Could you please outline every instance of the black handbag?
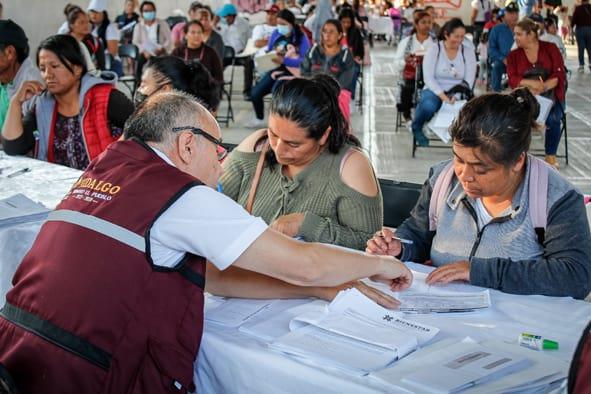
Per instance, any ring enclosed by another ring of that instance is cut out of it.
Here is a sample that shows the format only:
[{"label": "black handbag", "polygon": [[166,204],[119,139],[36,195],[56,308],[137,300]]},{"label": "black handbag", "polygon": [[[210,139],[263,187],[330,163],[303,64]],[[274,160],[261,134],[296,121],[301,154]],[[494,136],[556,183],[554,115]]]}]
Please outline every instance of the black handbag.
[{"label": "black handbag", "polygon": [[[546,81],[549,75],[548,71],[536,65],[530,69],[526,71],[523,75],[523,79],[534,80],[539,80]],[[540,94],[545,97],[556,102],[555,98],[554,89],[550,89]]]}]

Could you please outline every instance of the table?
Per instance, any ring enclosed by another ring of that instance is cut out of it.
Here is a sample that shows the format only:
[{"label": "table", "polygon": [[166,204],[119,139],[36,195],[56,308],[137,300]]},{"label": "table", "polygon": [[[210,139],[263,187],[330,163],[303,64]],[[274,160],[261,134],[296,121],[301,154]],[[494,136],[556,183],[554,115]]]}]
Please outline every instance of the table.
[{"label": "table", "polygon": [[[232,328],[223,328],[218,325],[206,323],[199,357],[197,361],[194,377],[200,393],[333,393],[373,393],[384,392],[384,387],[366,377],[349,376],[339,372],[306,365],[268,349],[264,342]],[[491,290],[492,307],[484,311],[465,314],[406,315],[410,319],[442,329],[433,341],[437,342],[447,338],[461,339],[468,336],[478,341],[488,340],[515,341],[521,332],[531,332],[559,341],[560,350],[547,354],[569,363],[580,336],[591,316],[591,304],[573,299],[541,296],[517,296]],[[410,263],[412,268],[423,271],[431,268]]]},{"label": "table", "polygon": [[[39,202],[49,208],[55,207],[82,173],[82,171],[26,157],[16,156],[9,156],[0,150],[0,200],[21,192],[32,200]],[[18,265],[31,246],[43,222],[35,222],[12,226],[0,227],[0,299],[2,304],[8,290],[11,286],[11,280]],[[26,168],[30,170],[10,178],[6,176]]]},{"label": "table", "polygon": [[379,35],[382,34],[391,37],[393,33],[393,24],[391,18],[387,16],[379,16],[381,17],[373,16],[369,16],[368,21],[368,27],[371,33]]}]

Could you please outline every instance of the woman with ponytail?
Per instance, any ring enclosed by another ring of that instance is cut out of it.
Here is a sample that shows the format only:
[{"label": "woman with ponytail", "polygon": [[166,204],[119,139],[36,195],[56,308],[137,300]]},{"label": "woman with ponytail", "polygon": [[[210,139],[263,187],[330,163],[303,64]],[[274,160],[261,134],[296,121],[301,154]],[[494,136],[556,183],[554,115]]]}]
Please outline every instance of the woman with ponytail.
[{"label": "woman with ponytail", "polygon": [[453,144],[453,159],[434,166],[411,215],[396,231],[396,236],[414,241],[403,246],[387,228],[379,232],[368,243],[367,252],[396,256],[403,261],[429,262],[437,268],[427,277],[428,284],[443,283],[459,280],[478,286],[491,288],[514,294],[536,294],[584,299],[591,291],[591,237],[582,195],[575,187],[543,161],[529,154],[532,129],[539,127],[535,122],[540,108],[537,101],[527,88],[518,88],[510,94],[493,93],[477,97],[466,104],[450,128]]},{"label": "woman with ponytail", "polygon": [[143,72],[140,85],[134,97],[134,104],[137,106],[148,97],[158,92],[164,92],[174,90],[185,92],[194,96],[211,112],[215,114],[220,102],[220,87],[219,83],[215,81],[204,65],[197,61],[190,61],[188,64],[179,58],[172,56],[163,56],[150,59]]},{"label": "woman with ponytail", "polygon": [[267,129],[257,131],[245,139],[232,153],[224,164],[224,172],[221,178],[224,193],[245,207],[255,216],[260,216],[275,229],[291,237],[299,237],[307,241],[329,243],[362,250],[366,239],[381,227],[383,212],[380,190],[370,161],[360,150],[359,141],[349,133],[349,125],[340,111],[338,102],[339,84],[334,78],[321,74],[308,79],[296,79],[284,82],[273,94]]}]

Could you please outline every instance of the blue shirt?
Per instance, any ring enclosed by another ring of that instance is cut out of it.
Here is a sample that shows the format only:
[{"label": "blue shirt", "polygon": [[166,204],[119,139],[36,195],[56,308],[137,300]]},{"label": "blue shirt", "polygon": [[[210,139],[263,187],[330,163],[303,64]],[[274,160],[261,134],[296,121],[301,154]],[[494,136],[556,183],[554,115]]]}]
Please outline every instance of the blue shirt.
[{"label": "blue shirt", "polygon": [[489,35],[489,48],[488,55],[492,62],[497,61],[502,62],[508,55],[514,42],[514,37],[512,31],[506,23],[500,23],[492,28]]},{"label": "blue shirt", "polygon": [[297,35],[294,30],[289,37],[285,37],[279,33],[277,29],[275,29],[270,38],[267,48],[267,52],[274,50],[279,46],[282,51],[286,49],[287,44],[292,44],[298,52],[298,58],[292,58],[284,57],[284,66],[291,67],[299,68],[300,64],[310,48],[309,40],[304,32],[300,32],[299,41],[296,37]]}]

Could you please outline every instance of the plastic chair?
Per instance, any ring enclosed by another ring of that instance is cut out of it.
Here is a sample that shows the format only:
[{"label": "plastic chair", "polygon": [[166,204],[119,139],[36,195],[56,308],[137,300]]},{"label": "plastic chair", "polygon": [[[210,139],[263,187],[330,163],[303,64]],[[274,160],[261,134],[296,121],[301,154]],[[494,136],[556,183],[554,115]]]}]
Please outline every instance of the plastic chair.
[{"label": "plastic chair", "polygon": [[138,47],[132,44],[123,44],[119,46],[118,51],[119,56],[123,62],[127,58],[131,63],[133,71],[132,75],[124,75],[118,79],[119,81],[124,84],[129,91],[132,97],[135,93],[137,86],[136,79],[137,69],[139,62],[139,56],[140,56]]},{"label": "plastic chair", "polygon": [[410,216],[411,212],[419,198],[422,187],[422,185],[413,183],[403,182],[378,178],[382,195],[384,212],[383,217],[383,226],[397,228]]},{"label": "plastic chair", "polygon": [[217,118],[218,122],[223,123],[228,127],[230,120],[234,123],[234,117],[231,98],[232,98],[233,83],[234,73],[234,68],[236,61],[235,52],[233,48],[229,46],[224,46],[224,56],[222,60],[224,70],[228,67],[230,67],[230,77],[229,81],[224,80],[222,87],[222,99],[224,96],[227,98],[228,104],[226,115],[218,115]]}]

